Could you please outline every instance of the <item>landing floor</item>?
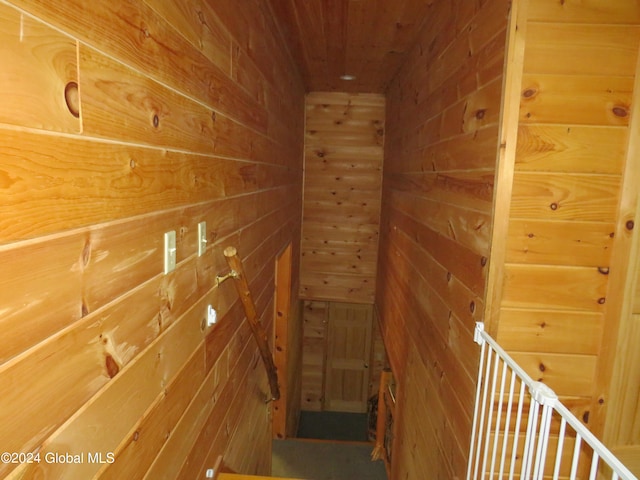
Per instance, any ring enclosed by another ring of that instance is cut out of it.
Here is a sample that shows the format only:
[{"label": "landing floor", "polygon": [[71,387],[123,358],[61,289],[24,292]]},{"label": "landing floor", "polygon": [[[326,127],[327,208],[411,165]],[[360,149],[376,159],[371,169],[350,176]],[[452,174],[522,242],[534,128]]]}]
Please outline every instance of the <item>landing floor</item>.
[{"label": "landing floor", "polygon": [[314,480],[387,480],[384,464],[381,460],[372,462],[370,456],[373,446],[369,443],[323,441],[319,440],[287,439],[287,440],[273,440],[272,471],[272,477],[284,477]]}]

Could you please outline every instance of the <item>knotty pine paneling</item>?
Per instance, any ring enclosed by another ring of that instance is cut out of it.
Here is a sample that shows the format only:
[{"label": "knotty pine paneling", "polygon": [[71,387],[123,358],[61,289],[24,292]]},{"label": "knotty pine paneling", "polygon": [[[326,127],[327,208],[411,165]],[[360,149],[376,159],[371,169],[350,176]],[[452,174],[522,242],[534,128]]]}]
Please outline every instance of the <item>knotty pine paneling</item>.
[{"label": "knotty pine paneling", "polygon": [[[218,2],[68,2],[63,5],[17,0],[0,5],[0,56],[2,60],[0,132],[0,258],[4,272],[0,281],[0,388],[8,393],[1,398],[2,451],[114,455],[114,463],[0,465],[0,476],[11,478],[144,478],[196,478],[221,455],[236,472],[269,473],[271,428],[268,418],[266,375],[232,283],[216,286],[215,276],[228,270],[222,251],[228,244],[238,247],[265,328],[272,329],[275,256],[290,242],[293,246],[292,311],[296,311],[301,228],[304,88],[269,12],[256,2],[241,5]],[[163,232],[177,232],[177,270],[163,275]],[[206,220],[208,247],[203,257],[197,257],[197,225]],[[218,324],[206,329],[203,316],[209,303],[218,310]],[[245,31],[229,24],[231,11],[244,21]],[[293,375],[291,389],[300,391],[299,379]]]},{"label": "knotty pine paneling", "polygon": [[491,0],[485,3],[433,1],[419,41],[387,90],[387,102],[380,258],[376,298],[385,345],[398,387],[398,400],[392,478],[420,479],[434,477],[450,478],[463,477],[468,444],[478,352],[473,343],[473,330],[476,321],[482,320],[490,240],[494,177],[499,139],[498,125],[502,95],[502,78],[509,2]]},{"label": "knotty pine paneling", "polygon": [[375,290],[382,175],[384,125],[384,96],[371,94],[363,95],[315,92],[306,96],[305,166],[303,216],[303,237],[301,243],[301,296],[306,299],[327,300],[372,304]]},{"label": "knotty pine paneling", "polygon": [[[65,92],[72,99],[75,110],[78,106],[77,97],[78,76],[77,41],[34,19],[17,10],[2,6],[3,15],[0,24],[0,58],[3,65],[15,65],[14,69],[5,72],[6,80],[1,97],[3,108],[0,114],[0,122],[9,124],[59,132],[78,133],[81,129],[81,121],[77,111],[71,112],[67,107]],[[33,75],[34,70],[40,74]],[[11,179],[5,179],[4,183]]]},{"label": "knotty pine paneling", "polygon": [[[307,86],[310,91],[367,92],[382,93],[410,50],[431,7],[420,0],[402,0],[391,3],[387,2],[330,2],[323,0],[313,0],[302,2],[291,0],[268,1],[277,18],[284,26],[284,31],[293,54],[301,68]],[[351,81],[344,81],[339,77],[345,73],[355,75]]]},{"label": "knotty pine paneling", "polygon": [[619,215],[640,35],[640,16],[636,2],[553,2],[546,0],[529,0],[519,27],[525,46],[522,59],[522,83],[518,86],[519,104],[518,121],[505,127],[517,129],[517,144],[513,161],[512,191],[509,216],[505,232],[506,244],[497,338],[534,378],[543,378],[558,394],[579,398],[586,405],[583,419],[598,428],[598,412],[606,402],[597,378],[610,378],[609,374],[597,370],[605,366],[600,357],[609,347],[604,344],[605,332],[617,323],[609,308],[610,296],[621,294],[609,288],[610,272],[620,268],[611,263],[620,232],[616,231]]}]

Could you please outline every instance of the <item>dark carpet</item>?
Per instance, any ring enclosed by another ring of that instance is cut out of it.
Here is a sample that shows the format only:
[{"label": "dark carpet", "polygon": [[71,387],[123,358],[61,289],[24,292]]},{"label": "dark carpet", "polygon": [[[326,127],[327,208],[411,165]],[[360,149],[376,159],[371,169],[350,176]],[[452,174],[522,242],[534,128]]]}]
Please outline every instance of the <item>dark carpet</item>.
[{"label": "dark carpet", "polygon": [[367,414],[348,413],[340,412],[321,412],[301,411],[297,436],[299,438],[329,440],[343,441],[368,442],[368,425]]},{"label": "dark carpet", "polygon": [[372,444],[361,444],[339,443],[298,439],[273,440],[272,471],[272,476],[277,477],[317,480],[387,480],[386,471],[382,460],[371,461]]}]

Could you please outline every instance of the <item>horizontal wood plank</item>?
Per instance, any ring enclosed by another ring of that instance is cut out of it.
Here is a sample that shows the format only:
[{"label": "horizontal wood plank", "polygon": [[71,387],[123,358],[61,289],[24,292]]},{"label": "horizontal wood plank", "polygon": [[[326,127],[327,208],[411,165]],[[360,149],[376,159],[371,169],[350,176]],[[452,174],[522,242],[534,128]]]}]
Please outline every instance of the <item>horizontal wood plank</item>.
[{"label": "horizontal wood plank", "polygon": [[[526,40],[527,48],[524,64],[524,72],[530,73],[585,75],[601,75],[605,73],[612,76],[634,76],[637,55],[637,46],[640,39],[640,25],[616,25],[560,23],[539,23],[530,21],[527,26]],[[583,60],[589,58],[588,63]]]},{"label": "horizontal wood plank", "polygon": [[66,133],[79,133],[82,128],[79,103],[77,45],[76,40],[27,15],[5,4],[1,4],[0,12],[0,63],[5,66],[5,72],[0,81],[0,101],[3,107],[0,111],[0,123]]},{"label": "horizontal wood plank", "polygon": [[624,160],[627,131],[625,127],[595,127],[575,125],[526,125],[520,124],[518,131],[518,141],[515,167],[517,171],[533,171],[586,173],[621,174]]},{"label": "horizontal wood plank", "polygon": [[633,78],[622,76],[603,76],[532,74],[523,75],[520,117],[521,124],[538,123],[592,125],[629,125],[629,109],[633,87]]},{"label": "horizontal wood plank", "polygon": [[192,45],[204,53],[207,58],[229,76],[231,71],[232,38],[211,7],[205,2],[201,0],[174,1],[156,0],[145,0],[151,7],[186,38],[190,41]]},{"label": "horizontal wood plank", "polygon": [[79,0],[74,0],[60,7],[29,0],[13,0],[14,4],[67,32],[73,32],[75,38],[140,71],[163,83],[200,100],[209,107],[215,107],[242,123],[260,131],[267,131],[267,116],[264,108],[248,95],[246,91],[233,82],[201,52],[193,46],[146,3],[138,2],[128,4],[122,11],[118,3],[97,3],[85,4]]},{"label": "horizontal wood plank", "polygon": [[506,308],[516,308],[549,309],[575,311],[581,311],[589,313],[600,313],[605,309],[606,296],[607,275],[602,273],[596,268],[508,264],[505,270],[505,281],[502,306]]},{"label": "horizontal wood plank", "polygon": [[[500,312],[501,320],[505,324],[498,334],[497,339],[501,346],[509,351],[582,354],[587,355],[598,355],[600,347],[599,343],[603,327],[603,315],[599,313],[591,313],[545,310],[526,310],[505,308]],[[566,339],[571,339],[570,344]]]},{"label": "horizontal wood plank", "polygon": [[543,382],[551,388],[558,396],[590,396],[592,393],[597,357],[588,355],[551,354],[539,353],[528,353],[512,352],[511,356],[534,380]]},{"label": "horizontal wood plank", "polygon": [[539,0],[531,4],[528,14],[531,21],[543,21],[567,23],[593,23],[616,24],[636,24],[640,22],[640,6],[633,0],[620,0],[614,3],[604,0],[592,0],[585,2],[578,0],[568,0],[563,3],[552,0]]},{"label": "horizontal wood plank", "polygon": [[620,177],[616,176],[549,173],[528,173],[522,172],[514,177],[511,213],[512,218],[525,219],[537,219],[608,222],[615,217],[617,210],[618,191],[620,184]]},{"label": "horizontal wood plank", "polygon": [[601,267],[606,272],[610,263],[615,229],[613,224],[594,222],[527,220],[513,219],[510,223],[508,232],[506,261],[510,263],[563,265]]}]

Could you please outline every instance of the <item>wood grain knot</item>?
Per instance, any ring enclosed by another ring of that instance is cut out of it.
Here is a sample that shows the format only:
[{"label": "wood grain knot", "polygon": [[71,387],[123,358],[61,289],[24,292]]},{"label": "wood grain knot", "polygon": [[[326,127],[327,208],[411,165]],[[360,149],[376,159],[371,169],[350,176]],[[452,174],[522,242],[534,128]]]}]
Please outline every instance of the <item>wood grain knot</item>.
[{"label": "wood grain knot", "polygon": [[604,275],[608,275],[609,273],[609,267],[598,267],[598,272]]},{"label": "wood grain knot", "polygon": [[612,111],[615,116],[623,118],[628,116],[628,110],[626,107],[620,106],[616,106],[614,107],[613,107]]},{"label": "wood grain knot", "polygon": [[625,226],[627,229],[628,230],[633,230],[634,228],[634,221],[632,220],[630,220],[626,222]]},{"label": "wood grain knot", "polygon": [[558,204],[554,202],[550,204],[550,209],[555,211],[556,210],[558,209]]},{"label": "wood grain knot", "polygon": [[590,412],[588,411],[586,411],[583,413],[582,420],[585,424],[588,424],[589,420],[589,416]]},{"label": "wood grain knot", "polygon": [[604,297],[600,297],[597,302],[601,305],[605,304],[606,300],[606,298]]},{"label": "wood grain knot", "polygon": [[542,363],[540,363],[539,366],[539,370],[542,372],[546,371],[546,366]]},{"label": "wood grain knot", "polygon": [[152,121],[154,128],[158,128],[159,124],[159,118],[157,114],[154,114]]},{"label": "wood grain knot", "polygon": [[139,437],[139,435],[140,435],[138,430],[136,430],[133,435],[133,441],[138,441]]},{"label": "wood grain knot", "polygon": [[470,308],[470,312],[473,313],[475,312],[475,302],[473,301],[471,301],[469,306]]},{"label": "wood grain knot", "polygon": [[476,119],[480,120],[484,118],[486,111],[486,109],[480,109],[476,111],[475,115]]},{"label": "wood grain knot", "polygon": [[482,267],[483,267],[487,265],[488,259],[487,257],[483,256],[480,261]]},{"label": "wood grain knot", "polygon": [[116,361],[115,361],[111,355],[106,355],[105,360],[105,367],[106,365],[107,372],[110,378],[114,378],[118,373],[120,368]]},{"label": "wood grain knot", "polygon": [[74,117],[79,118],[80,109],[79,92],[78,84],[73,81],[67,83],[65,87],[64,94],[66,104],[69,111]]},{"label": "wood grain knot", "polygon": [[522,94],[523,97],[526,98],[530,98],[537,94],[537,90],[533,88],[529,88],[525,90],[524,90]]}]

